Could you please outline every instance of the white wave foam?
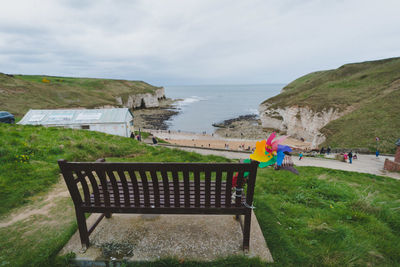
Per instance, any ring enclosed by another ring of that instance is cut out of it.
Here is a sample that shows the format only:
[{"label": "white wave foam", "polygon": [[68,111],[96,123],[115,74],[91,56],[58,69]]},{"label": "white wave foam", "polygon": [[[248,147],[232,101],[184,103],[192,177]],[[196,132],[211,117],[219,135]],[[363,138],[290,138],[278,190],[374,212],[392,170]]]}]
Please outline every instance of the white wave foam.
[{"label": "white wave foam", "polygon": [[178,102],[177,103],[178,106],[187,106],[196,102],[203,101],[207,100],[206,99],[198,96],[192,96],[187,98],[186,98]]},{"label": "white wave foam", "polygon": [[249,111],[251,115],[252,114],[259,115],[259,113],[258,109],[253,108],[249,108],[248,111],[248,113]]}]

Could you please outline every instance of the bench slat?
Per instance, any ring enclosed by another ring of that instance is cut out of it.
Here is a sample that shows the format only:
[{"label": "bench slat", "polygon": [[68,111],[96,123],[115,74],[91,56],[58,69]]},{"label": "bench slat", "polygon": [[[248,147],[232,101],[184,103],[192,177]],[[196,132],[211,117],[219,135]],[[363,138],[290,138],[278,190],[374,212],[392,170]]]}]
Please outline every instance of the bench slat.
[{"label": "bench slat", "polygon": [[93,173],[88,169],[84,169],[84,175],[88,177],[92,186],[93,193],[94,195],[95,203],[97,206],[100,202],[99,191],[99,189],[97,181],[93,175]]},{"label": "bench slat", "polygon": [[231,200],[232,190],[231,192],[232,186],[232,182],[233,172],[228,170],[226,178],[225,196],[225,203],[224,203],[226,207],[230,207],[231,205]]},{"label": "bench slat", "polygon": [[211,172],[207,170],[206,169],[205,176],[205,205],[206,207],[210,207],[210,198],[211,192],[210,194],[211,188]]},{"label": "bench slat", "polygon": [[146,172],[142,170],[140,170],[139,173],[141,178],[143,191],[144,195],[144,206],[146,207],[150,207],[150,198],[148,182]]},{"label": "bench slat", "polygon": [[130,199],[128,183],[124,172],[120,170],[117,171],[117,172],[121,182],[121,183],[116,184],[118,185],[118,189],[120,188],[119,185],[121,184],[123,189],[124,199],[124,205],[126,206],[130,206]]},{"label": "bench slat", "polygon": [[103,193],[104,198],[104,202],[106,206],[110,205],[110,200],[107,183],[105,172],[101,166],[100,166],[95,169],[95,172],[97,176],[98,176],[101,184],[101,188]]},{"label": "bench slat", "polygon": [[200,207],[200,175],[199,171],[195,171],[194,174],[195,191],[195,207]]},{"label": "bench slat", "polygon": [[241,205],[241,198],[244,193],[245,192],[241,191],[243,187],[244,181],[244,171],[239,171],[237,179],[236,193],[235,204],[236,207],[240,207]]},{"label": "bench slat", "polygon": [[184,172],[183,170],[184,186],[184,197],[185,195],[184,202],[184,206],[186,207],[190,207],[190,196],[189,179],[189,173],[186,169]]},{"label": "bench slat", "polygon": [[128,170],[129,175],[131,180],[134,192],[134,203],[135,207],[140,207],[141,203],[140,204],[139,190],[137,178],[135,173],[134,170],[130,170],[132,169]]},{"label": "bench slat", "polygon": [[159,207],[160,205],[160,196],[159,187],[158,178],[157,174],[155,170],[153,170],[149,173],[151,174],[152,182],[153,194],[151,195],[154,195],[154,203],[155,207]]},{"label": "bench slat", "polygon": [[221,171],[218,171],[216,174],[215,191],[216,201],[215,205],[216,207],[220,207],[221,205],[221,195],[222,173]]},{"label": "bench slat", "polygon": [[170,207],[170,191],[169,184],[168,175],[166,171],[161,171],[162,179],[163,181],[162,185],[163,185],[165,201],[165,205],[166,207]]},{"label": "bench slat", "polygon": [[83,191],[84,197],[84,202],[89,202],[90,200],[90,193],[88,185],[84,175],[83,175],[81,171],[77,171],[75,172],[78,178],[78,179],[81,183]]},{"label": "bench slat", "polygon": [[179,182],[179,178],[177,170],[173,170],[172,173],[173,178],[174,192],[174,207],[180,207],[180,191]]},{"label": "bench slat", "polygon": [[118,206],[120,206],[120,196],[117,183],[113,170],[108,171],[108,169],[106,172],[108,176],[112,186],[112,191],[114,195],[116,204]]}]

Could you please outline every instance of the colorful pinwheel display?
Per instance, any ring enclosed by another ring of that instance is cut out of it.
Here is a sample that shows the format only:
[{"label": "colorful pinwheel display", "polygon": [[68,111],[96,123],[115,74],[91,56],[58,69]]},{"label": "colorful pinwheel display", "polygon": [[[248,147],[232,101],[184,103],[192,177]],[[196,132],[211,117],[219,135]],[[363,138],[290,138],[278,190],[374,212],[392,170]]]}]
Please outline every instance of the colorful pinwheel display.
[{"label": "colorful pinwheel display", "polygon": [[275,132],[269,136],[267,140],[263,140],[256,143],[256,148],[253,154],[250,155],[250,159],[254,160],[259,162],[259,167],[262,168],[275,164],[279,167],[281,167],[285,157],[288,153],[292,151],[291,147],[284,145],[280,145],[281,142],[285,140],[288,136],[284,136],[274,141],[276,136]]}]

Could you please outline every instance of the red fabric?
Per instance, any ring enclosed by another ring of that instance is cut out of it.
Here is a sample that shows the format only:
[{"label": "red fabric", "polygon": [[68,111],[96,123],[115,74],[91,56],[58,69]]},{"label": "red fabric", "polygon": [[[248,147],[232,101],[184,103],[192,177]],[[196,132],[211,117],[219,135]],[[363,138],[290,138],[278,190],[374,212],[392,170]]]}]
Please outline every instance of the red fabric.
[{"label": "red fabric", "polygon": [[232,181],[232,187],[236,187],[237,183],[238,173],[237,173],[233,176]]}]

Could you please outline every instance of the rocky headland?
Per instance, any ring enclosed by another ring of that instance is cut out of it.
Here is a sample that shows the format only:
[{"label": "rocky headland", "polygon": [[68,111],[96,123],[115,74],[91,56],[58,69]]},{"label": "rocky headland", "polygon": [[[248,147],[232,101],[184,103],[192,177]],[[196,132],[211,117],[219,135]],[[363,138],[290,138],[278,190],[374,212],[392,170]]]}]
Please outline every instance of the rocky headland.
[{"label": "rocky headland", "polygon": [[[352,148],[366,148],[370,151],[376,151],[377,145],[381,152],[393,153],[395,148],[394,143],[400,136],[398,130],[400,126],[400,57],[388,59],[343,65],[337,69],[311,73],[297,79],[283,88],[280,94],[264,101],[259,107],[261,126],[266,129],[274,129],[284,134],[310,142],[313,148],[324,146]],[[379,144],[374,141],[377,135],[380,139]]]},{"label": "rocky headland", "polygon": [[158,101],[158,106],[149,108],[144,108],[134,109],[133,111],[135,128],[149,129],[160,130],[168,130],[168,122],[171,118],[179,113],[179,110],[172,104],[177,100],[168,99],[170,98],[166,98]]}]

